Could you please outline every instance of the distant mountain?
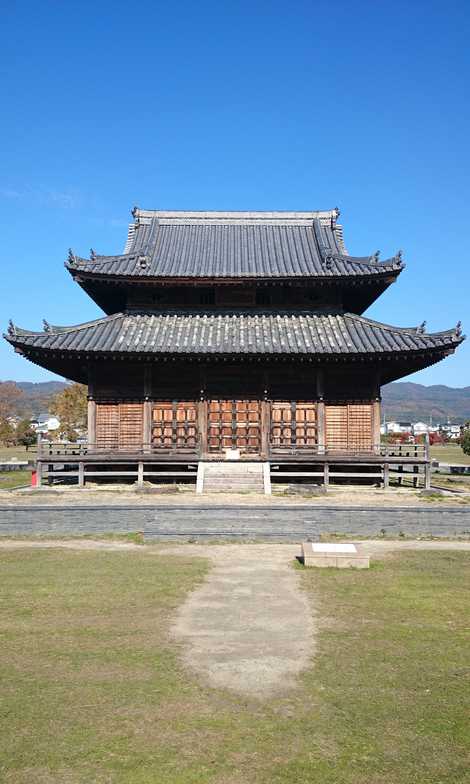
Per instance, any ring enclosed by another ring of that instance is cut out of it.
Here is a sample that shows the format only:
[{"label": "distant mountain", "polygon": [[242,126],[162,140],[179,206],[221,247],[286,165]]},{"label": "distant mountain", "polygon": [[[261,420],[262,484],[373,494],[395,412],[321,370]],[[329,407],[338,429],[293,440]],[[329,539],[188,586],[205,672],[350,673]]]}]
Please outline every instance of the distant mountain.
[{"label": "distant mountain", "polygon": [[443,385],[426,386],[409,382],[394,382],[382,387],[382,413],[387,420],[396,419],[406,421],[416,421],[420,420],[428,422],[431,416],[433,423],[445,423],[449,420],[454,423],[462,423],[470,420],[470,386],[459,388],[454,388]]},{"label": "distant mountain", "polygon": [[[452,422],[461,423],[470,420],[470,386],[462,388],[454,388],[443,385],[426,386],[409,382],[395,382],[382,387],[382,397],[383,401],[382,412],[388,420],[395,419],[405,421],[416,421],[420,420],[428,422],[431,416],[434,423],[445,423],[449,418]],[[36,416],[47,412],[51,397],[61,391],[67,386],[67,382],[55,381],[37,383],[29,382],[18,382],[18,386],[24,391],[24,396],[18,404],[17,410],[18,416]]]},{"label": "distant mountain", "polygon": [[30,382],[16,382],[17,386],[25,393],[18,401],[16,407],[16,415],[22,417],[37,417],[41,414],[47,413],[52,396],[60,392],[68,385],[67,382],[55,381],[41,382],[36,383]]}]

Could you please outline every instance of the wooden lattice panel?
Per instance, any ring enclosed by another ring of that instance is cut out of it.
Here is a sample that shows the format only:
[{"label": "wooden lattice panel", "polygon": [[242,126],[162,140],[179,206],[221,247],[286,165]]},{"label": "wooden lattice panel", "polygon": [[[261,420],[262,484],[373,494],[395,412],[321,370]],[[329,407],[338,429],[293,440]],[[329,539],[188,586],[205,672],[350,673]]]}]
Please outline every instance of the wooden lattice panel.
[{"label": "wooden lattice panel", "polygon": [[96,403],[96,441],[98,446],[104,449],[112,449],[141,448],[143,440],[143,403]]},{"label": "wooden lattice panel", "polygon": [[126,448],[141,447],[143,442],[143,403],[119,403],[119,447]]},{"label": "wooden lattice panel", "polygon": [[96,442],[98,446],[104,449],[111,449],[118,447],[119,437],[119,404],[109,404],[97,403],[96,408]]},{"label": "wooden lattice panel", "polygon": [[197,423],[197,405],[193,402],[182,401],[184,402],[168,402],[154,403],[152,410],[152,446],[157,449],[178,449],[182,450],[189,449],[194,450],[197,445],[198,436]]},{"label": "wooden lattice panel", "polygon": [[306,448],[315,446],[317,442],[317,429],[316,404],[299,401],[276,401],[271,404],[271,423],[270,442],[272,447],[281,449],[290,448]]},{"label": "wooden lattice panel", "polygon": [[373,445],[372,410],[372,403],[360,404],[326,405],[326,444],[328,449],[362,451],[371,449]]},{"label": "wooden lattice panel", "polygon": [[258,453],[260,449],[261,434],[260,430],[261,424],[261,406],[258,400],[210,400],[208,406],[208,448],[210,452],[222,452],[226,449],[238,449],[242,452]]},{"label": "wooden lattice panel", "polygon": [[372,404],[348,404],[348,440],[349,448],[355,450],[365,450],[370,449],[373,443],[372,414]]}]

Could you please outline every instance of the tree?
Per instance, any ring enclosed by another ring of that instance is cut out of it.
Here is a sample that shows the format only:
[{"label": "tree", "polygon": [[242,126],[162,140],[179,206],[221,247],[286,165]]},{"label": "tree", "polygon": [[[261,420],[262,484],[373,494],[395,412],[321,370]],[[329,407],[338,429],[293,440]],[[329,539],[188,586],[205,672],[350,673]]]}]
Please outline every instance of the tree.
[{"label": "tree", "polygon": [[52,398],[49,409],[50,413],[56,416],[60,420],[59,435],[62,437],[75,442],[77,436],[77,432],[86,428],[87,420],[87,387],[78,383],[74,383]]},{"label": "tree", "polygon": [[9,381],[0,382],[0,419],[5,420],[13,414],[15,413],[16,405],[21,397],[22,398],[24,394],[15,382]]},{"label": "tree", "polygon": [[470,427],[466,426],[461,436],[460,443],[462,449],[465,454],[470,455]]},{"label": "tree", "polygon": [[7,446],[13,445],[15,441],[16,433],[15,429],[8,419],[4,417],[0,417],[0,444]]},{"label": "tree", "polygon": [[35,444],[37,440],[37,435],[35,431],[32,427],[30,421],[27,419],[22,419],[18,424],[16,430],[16,440],[18,444],[25,446],[27,451],[29,447]]}]

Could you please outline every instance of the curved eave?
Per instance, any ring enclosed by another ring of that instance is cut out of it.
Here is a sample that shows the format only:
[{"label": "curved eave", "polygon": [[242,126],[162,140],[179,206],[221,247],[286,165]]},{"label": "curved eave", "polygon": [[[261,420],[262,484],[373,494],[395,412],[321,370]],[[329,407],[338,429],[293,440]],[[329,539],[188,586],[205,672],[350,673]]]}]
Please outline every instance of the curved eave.
[{"label": "curved eave", "polygon": [[303,356],[314,359],[371,357],[392,359],[396,357],[453,351],[464,339],[459,324],[455,329],[429,334],[425,333],[423,326],[410,328],[395,327],[350,313],[324,314],[308,312],[279,312],[275,314],[261,310],[240,311],[184,312],[174,310],[154,314],[142,313],[119,313],[74,326],[52,327],[46,322],[46,332],[33,332],[10,325],[6,340],[23,352],[35,351],[75,355],[83,354],[153,356],[157,355],[210,356],[220,355]]},{"label": "curved eave", "polygon": [[154,275],[145,273],[114,273],[108,270],[104,271],[99,269],[93,270],[77,264],[64,264],[76,282],[90,282],[119,283],[135,285],[176,285],[186,283],[193,285],[199,282],[206,284],[210,282],[224,283],[238,285],[242,282],[287,283],[303,281],[307,282],[318,281],[329,283],[345,282],[359,285],[363,282],[385,282],[389,278],[396,279],[405,267],[405,264],[398,265],[385,263],[372,266],[365,261],[362,265],[361,274],[344,274],[325,269],[323,273],[280,275],[264,274],[216,275]]}]

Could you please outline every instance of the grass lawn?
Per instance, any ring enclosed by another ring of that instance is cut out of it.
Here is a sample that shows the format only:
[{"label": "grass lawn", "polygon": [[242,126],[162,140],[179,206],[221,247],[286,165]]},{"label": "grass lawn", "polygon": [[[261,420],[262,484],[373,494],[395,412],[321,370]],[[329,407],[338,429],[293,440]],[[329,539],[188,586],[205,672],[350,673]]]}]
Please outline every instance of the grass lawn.
[{"label": "grass lawn", "polygon": [[29,485],[31,482],[31,470],[18,470],[16,471],[10,471],[0,472],[0,490],[4,490],[23,485]]},{"label": "grass lawn", "polygon": [[452,464],[470,464],[470,456],[465,454],[460,446],[455,444],[430,446],[430,454],[432,459]]},{"label": "grass lawn", "polygon": [[0,672],[3,684],[0,714],[0,780],[8,784],[295,784],[438,784],[470,781],[470,762],[468,625],[470,585],[469,553],[454,552],[404,553],[377,564],[368,572],[302,569],[302,586],[313,594],[320,627],[314,667],[302,677],[301,688],[287,697],[259,703],[204,686],[181,669],[174,644],[166,636],[173,610],[204,576],[207,563],[202,559],[154,557],[145,546],[139,553],[8,550],[0,554],[2,581]]},{"label": "grass lawn", "polygon": [[25,446],[5,447],[0,447],[0,460],[11,460],[15,458],[21,461],[24,460],[35,460],[37,451],[35,446],[31,447],[27,450]]}]

